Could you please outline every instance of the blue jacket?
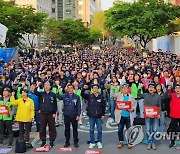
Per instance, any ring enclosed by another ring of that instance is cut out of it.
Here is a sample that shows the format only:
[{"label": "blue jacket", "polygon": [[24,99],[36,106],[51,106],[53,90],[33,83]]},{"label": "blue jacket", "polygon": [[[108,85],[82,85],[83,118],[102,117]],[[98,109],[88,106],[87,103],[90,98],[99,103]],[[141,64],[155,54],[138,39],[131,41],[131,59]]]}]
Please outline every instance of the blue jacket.
[{"label": "blue jacket", "polygon": [[46,93],[45,91],[43,92],[37,92],[36,90],[36,95],[38,95],[40,99],[40,112],[45,113],[49,113],[56,114],[57,110],[57,102],[56,95],[52,92]]},{"label": "blue jacket", "polygon": [[39,110],[39,97],[36,95],[34,95],[36,94],[31,91],[28,91],[28,95],[30,99],[31,98],[33,100],[34,104],[34,108],[36,111]]},{"label": "blue jacket", "polygon": [[80,116],[81,112],[81,106],[80,97],[77,95],[73,93],[71,98],[70,95],[67,93],[62,95],[58,94],[57,93],[57,98],[61,100],[63,100],[64,105],[63,108],[63,114],[66,116],[71,117],[75,117]]}]

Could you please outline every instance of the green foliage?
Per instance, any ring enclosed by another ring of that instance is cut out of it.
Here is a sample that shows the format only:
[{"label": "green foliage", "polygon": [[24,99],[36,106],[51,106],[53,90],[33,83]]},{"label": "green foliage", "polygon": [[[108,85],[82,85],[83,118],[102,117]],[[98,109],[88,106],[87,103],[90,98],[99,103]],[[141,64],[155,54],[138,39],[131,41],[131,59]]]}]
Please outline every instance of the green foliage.
[{"label": "green foliage", "polygon": [[101,30],[97,29],[90,29],[89,32],[90,34],[86,41],[88,44],[92,44],[96,42],[100,39],[102,39],[103,36]]},{"label": "green foliage", "polygon": [[139,0],[138,2],[130,3],[123,2],[119,0],[117,0],[114,4],[114,6],[107,11],[106,14],[107,21],[106,22],[106,26],[114,30],[119,32],[120,36],[124,36],[127,35],[132,38],[137,37],[139,38],[139,41],[141,45],[145,48],[148,42],[155,38],[165,35],[166,35],[173,32],[170,27],[172,26],[171,20],[173,20],[177,18],[175,17],[180,17],[180,8],[179,6],[175,6],[169,3],[166,3],[162,0]]},{"label": "green foliage", "polygon": [[60,25],[59,27],[61,34],[61,39],[62,37],[61,43],[64,44],[70,44],[77,43],[81,44],[85,43],[86,38],[90,37],[89,36],[89,32],[88,28],[85,27],[83,22],[81,20],[77,20],[73,21],[75,20],[65,19],[67,20],[60,21]]},{"label": "green foliage", "polygon": [[60,28],[60,21],[56,20],[53,18],[48,18],[45,23],[44,34],[51,44],[60,44],[60,43],[62,39],[60,30],[59,26]]},{"label": "green foliage", "polygon": [[45,18],[46,18],[46,14],[42,13],[35,13],[34,9],[30,7],[24,7],[26,8],[14,6],[14,3],[10,2],[5,2],[2,0],[0,0],[0,22],[5,25],[8,29],[6,41],[6,46],[10,47],[11,46],[18,46],[20,42],[19,40],[23,38],[23,34],[31,34],[31,33],[35,34],[39,34],[42,30],[43,23]]}]

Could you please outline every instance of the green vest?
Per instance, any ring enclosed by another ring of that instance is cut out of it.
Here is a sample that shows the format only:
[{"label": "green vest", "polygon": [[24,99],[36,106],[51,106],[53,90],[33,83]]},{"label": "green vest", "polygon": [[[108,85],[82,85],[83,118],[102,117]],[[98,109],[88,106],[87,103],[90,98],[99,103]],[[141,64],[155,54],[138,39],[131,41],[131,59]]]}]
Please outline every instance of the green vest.
[{"label": "green vest", "polygon": [[20,91],[21,91],[22,87],[18,86],[17,91],[17,99],[22,98],[22,95]]},{"label": "green vest", "polygon": [[[52,92],[56,94],[59,93],[61,96],[63,93],[63,88],[60,88],[58,92],[58,89],[55,87],[53,87],[52,90]],[[59,101],[59,99],[56,100]]]},{"label": "green vest", "polygon": [[[11,116],[0,115],[0,120],[7,121],[8,120],[12,120],[12,116],[10,115]],[[8,100],[8,103],[7,101],[5,105],[2,100],[1,102],[0,100],[0,105],[4,105],[8,106],[9,110],[9,114],[10,114],[12,109],[11,108],[12,105],[11,104]]]},{"label": "green vest", "polygon": [[72,91],[74,92],[74,94],[78,95],[80,98],[81,103],[82,101],[81,90],[79,89],[77,90]]},{"label": "green vest", "polygon": [[[112,84],[110,87],[110,91],[113,91],[114,89],[115,93],[119,93],[120,91],[120,86],[116,86],[116,89]],[[111,96],[110,96],[111,98],[113,97]]]},{"label": "green vest", "polygon": [[138,88],[134,82],[131,87],[131,93],[132,95],[135,99],[138,98],[138,91],[140,88],[141,94],[143,94],[143,91],[141,87],[142,84],[138,84]]},{"label": "green vest", "polygon": [[[94,93],[93,92],[93,88],[91,88],[90,94]],[[101,88],[100,89],[99,87],[98,92],[101,93]]]}]

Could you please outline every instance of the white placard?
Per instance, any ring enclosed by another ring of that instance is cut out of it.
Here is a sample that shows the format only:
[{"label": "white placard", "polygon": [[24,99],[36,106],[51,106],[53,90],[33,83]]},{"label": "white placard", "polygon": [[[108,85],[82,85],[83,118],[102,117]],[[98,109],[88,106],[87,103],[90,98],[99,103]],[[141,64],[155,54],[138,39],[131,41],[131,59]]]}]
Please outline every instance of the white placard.
[{"label": "white placard", "polygon": [[5,42],[6,38],[6,34],[8,30],[8,28],[0,23],[0,43],[4,44],[3,43]]}]

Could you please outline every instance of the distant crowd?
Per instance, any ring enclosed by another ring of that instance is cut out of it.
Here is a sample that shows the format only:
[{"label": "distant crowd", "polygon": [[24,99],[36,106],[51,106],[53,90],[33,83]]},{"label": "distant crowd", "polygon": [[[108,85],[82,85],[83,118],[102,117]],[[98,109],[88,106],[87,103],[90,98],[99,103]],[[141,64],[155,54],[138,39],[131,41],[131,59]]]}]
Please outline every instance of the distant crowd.
[{"label": "distant crowd", "polygon": [[[24,140],[26,144],[30,144],[29,139],[32,123],[36,123],[36,130],[39,134],[43,148],[46,144],[46,127],[49,126],[50,146],[54,147],[54,142],[57,136],[56,126],[61,125],[65,125],[65,137],[66,139],[64,147],[70,147],[70,125],[73,129],[74,147],[79,148],[78,126],[84,122],[82,116],[89,116],[89,133],[90,141],[89,148],[92,149],[96,146],[95,141],[94,130],[96,124],[98,133],[97,138],[97,145],[99,149],[103,149],[102,142],[102,122],[106,117],[107,113],[111,119],[110,124],[118,125],[118,148],[123,148],[124,138],[124,126],[127,129],[136,124],[137,121],[144,121],[145,126],[146,138],[148,141],[147,149],[157,149],[156,139],[155,136],[150,137],[151,133],[168,131],[177,133],[180,129],[180,56],[174,54],[163,52],[148,52],[144,54],[135,50],[128,52],[128,49],[113,47],[112,48],[99,50],[84,49],[62,53],[55,53],[43,52],[40,56],[39,53],[20,55],[18,64],[14,61],[4,65],[4,69],[0,78],[0,107],[5,106],[4,113],[0,112],[0,146],[3,146],[3,139],[6,132],[8,132],[9,138],[8,148],[13,146],[13,136],[12,125],[18,125],[19,129],[19,139]],[[147,108],[158,112],[157,115],[148,115]],[[171,138],[170,148],[174,147],[176,138]],[[165,118],[170,118],[170,123],[166,123]],[[128,148],[130,149],[134,146],[128,143]]]}]

